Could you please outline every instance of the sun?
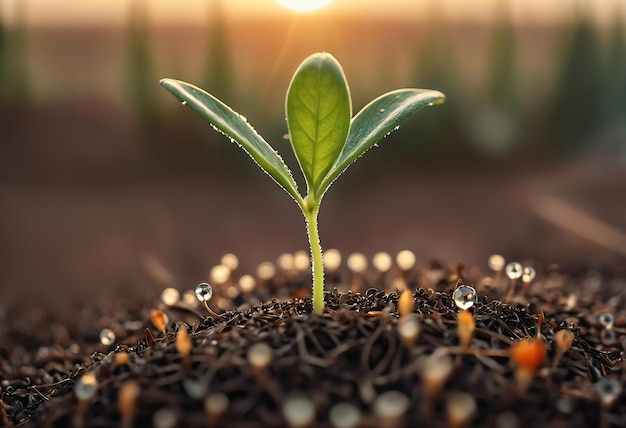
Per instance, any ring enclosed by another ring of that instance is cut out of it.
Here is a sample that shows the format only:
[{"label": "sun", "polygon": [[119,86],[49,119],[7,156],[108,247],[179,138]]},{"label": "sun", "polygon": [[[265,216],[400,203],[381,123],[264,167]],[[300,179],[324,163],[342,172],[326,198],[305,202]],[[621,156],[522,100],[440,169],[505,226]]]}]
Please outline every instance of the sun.
[{"label": "sun", "polygon": [[310,12],[318,10],[322,8],[328,4],[331,0],[278,0],[278,2],[287,8],[294,11],[299,12]]}]

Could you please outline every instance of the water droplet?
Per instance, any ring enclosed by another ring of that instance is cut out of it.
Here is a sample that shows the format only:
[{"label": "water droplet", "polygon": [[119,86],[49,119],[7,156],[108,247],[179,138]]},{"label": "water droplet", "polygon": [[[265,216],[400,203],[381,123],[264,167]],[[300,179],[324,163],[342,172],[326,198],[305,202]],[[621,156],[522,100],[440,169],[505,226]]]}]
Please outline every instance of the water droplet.
[{"label": "water droplet", "polygon": [[327,270],[331,272],[336,271],[340,267],[342,259],[339,250],[335,249],[330,249],[325,251],[323,255],[323,259],[324,265]]},{"label": "water droplet", "polygon": [[250,275],[243,275],[239,280],[239,286],[242,292],[244,293],[248,293],[252,292],[255,288],[256,286],[256,282],[254,278]]},{"label": "water droplet", "polygon": [[221,264],[225,266],[232,271],[236,270],[237,269],[239,265],[239,261],[238,257],[234,254],[230,253],[227,253],[222,256],[221,260]]},{"label": "water droplet", "polygon": [[604,328],[608,330],[612,328],[615,320],[613,315],[610,313],[603,313],[598,316],[599,323],[600,322],[604,327]]},{"label": "water droplet", "polygon": [[494,254],[489,257],[488,262],[488,267],[493,271],[497,272],[503,269],[505,265],[505,261],[504,257],[498,254]]},{"label": "water droplet", "polygon": [[210,278],[214,283],[218,284],[223,284],[229,280],[231,274],[231,270],[226,266],[222,264],[220,264],[213,267],[210,272]]},{"label": "water droplet", "polygon": [[204,404],[205,410],[209,415],[214,417],[223,414],[228,408],[229,404],[229,400],[227,395],[217,392],[215,392],[208,395],[205,400]]},{"label": "water droplet", "polygon": [[309,398],[301,395],[288,395],[283,405],[283,415],[290,427],[305,427],[310,425],[314,421],[316,412],[314,404]]},{"label": "water droplet", "polygon": [[523,283],[530,283],[536,276],[536,272],[534,268],[528,266],[523,268],[522,279]]},{"label": "water droplet", "polygon": [[402,417],[407,411],[411,403],[409,399],[401,392],[391,390],[393,391],[387,391],[379,395],[373,405],[375,414],[382,420],[395,420]]},{"label": "water droplet", "polygon": [[293,254],[289,253],[282,253],[278,258],[276,263],[279,268],[284,271],[291,271],[295,269],[294,262],[294,258]]},{"label": "water droplet", "polygon": [[187,395],[194,400],[198,400],[204,397],[206,393],[206,387],[205,383],[198,381],[190,379],[185,379],[183,382],[183,386]]},{"label": "water droplet", "polygon": [[614,379],[604,378],[595,384],[596,391],[603,405],[610,406],[620,394],[622,388],[620,382]]},{"label": "water droplet", "polygon": [[412,251],[408,250],[402,250],[397,254],[396,258],[396,262],[398,266],[401,270],[406,271],[410,270],[414,265],[416,260],[416,256]]},{"label": "water droplet", "polygon": [[523,267],[520,263],[516,262],[512,262],[508,264],[507,263],[505,270],[507,275],[511,280],[515,279],[519,279],[522,276],[523,272]]},{"label": "water droplet", "polygon": [[89,372],[80,377],[76,382],[74,386],[74,392],[79,401],[85,401],[89,400],[93,398],[98,388],[98,384],[96,376],[93,372]]},{"label": "water droplet", "polygon": [[446,410],[450,427],[459,427],[466,426],[475,413],[477,408],[476,402],[474,398],[471,394],[464,392],[456,392],[451,394],[446,403]]},{"label": "water droplet", "polygon": [[350,403],[344,402],[335,405],[330,409],[329,416],[329,420],[334,427],[339,428],[353,428],[359,426],[361,419],[361,413],[358,407]]},{"label": "water droplet", "polygon": [[187,101],[182,101],[182,105],[184,106],[187,105]]},{"label": "water droplet", "polygon": [[247,357],[251,365],[255,368],[259,369],[263,369],[268,366],[271,362],[274,354],[273,350],[266,342],[260,342],[255,344],[250,347],[247,353]]},{"label": "water droplet", "polygon": [[174,288],[170,287],[168,287],[163,290],[161,294],[161,299],[163,303],[169,306],[171,306],[175,305],[178,301],[180,297],[180,294],[178,290]]},{"label": "water droplet", "polygon": [[361,253],[353,253],[348,257],[347,262],[349,269],[356,273],[359,273],[365,271],[367,267],[367,260],[365,256]]},{"label": "water droplet", "polygon": [[275,274],[275,267],[273,263],[269,262],[264,262],[260,264],[259,264],[257,268],[257,275],[260,279],[265,280],[270,280]]},{"label": "water droplet", "polygon": [[391,268],[392,264],[392,259],[389,253],[385,252],[378,252],[373,256],[372,263],[375,268],[380,272],[387,272]]},{"label": "water droplet", "polygon": [[195,292],[196,298],[201,302],[205,302],[211,299],[213,294],[212,288],[209,284],[205,283],[201,283],[196,287]]},{"label": "water droplet", "polygon": [[107,346],[113,344],[116,338],[115,334],[112,330],[108,328],[105,328],[101,330],[99,337],[100,337],[100,341],[103,345]]},{"label": "water droplet", "polygon": [[297,251],[294,255],[294,266],[297,270],[302,271],[308,270],[310,266],[310,256],[308,252],[306,251]]},{"label": "water droplet", "polygon": [[161,408],[154,413],[153,418],[153,428],[174,428],[177,423],[177,416],[174,410],[167,408]]},{"label": "water droplet", "polygon": [[190,290],[186,290],[183,294],[183,300],[186,305],[191,306],[195,305],[197,300],[194,291]]},{"label": "water droplet", "polygon": [[461,285],[454,290],[453,297],[454,302],[458,308],[466,310],[472,307],[478,300],[477,294],[475,289],[468,285]]}]

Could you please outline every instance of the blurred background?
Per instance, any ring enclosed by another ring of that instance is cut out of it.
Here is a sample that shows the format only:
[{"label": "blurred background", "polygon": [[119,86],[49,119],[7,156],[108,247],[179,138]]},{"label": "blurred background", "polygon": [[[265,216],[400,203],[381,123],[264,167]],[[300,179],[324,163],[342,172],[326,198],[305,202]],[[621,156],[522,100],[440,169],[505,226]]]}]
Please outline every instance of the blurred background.
[{"label": "blurred background", "polygon": [[[293,70],[314,51],[330,51],[342,64],[351,87],[355,112],[380,93],[401,87],[437,88],[447,95],[446,104],[421,111],[349,170],[325,197],[320,219],[322,245],[347,253],[412,250],[423,263],[435,260],[485,267],[487,257],[494,252],[521,261],[529,259],[569,266],[616,266],[626,262],[626,4],[621,0],[415,0],[389,1],[334,0],[315,12],[301,13],[273,0],[89,0],[0,0],[0,302],[7,307],[27,297],[29,304],[56,310],[99,296],[152,294],[158,286],[144,267],[157,261],[171,273],[175,285],[184,290],[207,278],[209,270],[227,252],[238,254],[244,274],[284,253],[308,249],[303,220],[296,205],[237,148],[159,87],[159,78],[176,77],[200,85],[246,116],[264,138],[283,154],[297,177],[299,172],[285,137],[284,97]],[[292,0],[292,7],[308,3]]]}]

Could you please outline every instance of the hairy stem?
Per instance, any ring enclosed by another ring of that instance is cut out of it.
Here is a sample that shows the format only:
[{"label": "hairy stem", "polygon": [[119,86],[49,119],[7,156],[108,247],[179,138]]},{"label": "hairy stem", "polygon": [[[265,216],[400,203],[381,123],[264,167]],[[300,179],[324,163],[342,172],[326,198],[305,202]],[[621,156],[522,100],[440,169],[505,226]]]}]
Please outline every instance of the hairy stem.
[{"label": "hairy stem", "polygon": [[324,308],[324,271],[322,249],[319,238],[317,217],[319,212],[319,204],[305,204],[303,211],[306,219],[309,242],[311,251],[312,265],[313,289],[313,306],[314,312],[321,313]]}]

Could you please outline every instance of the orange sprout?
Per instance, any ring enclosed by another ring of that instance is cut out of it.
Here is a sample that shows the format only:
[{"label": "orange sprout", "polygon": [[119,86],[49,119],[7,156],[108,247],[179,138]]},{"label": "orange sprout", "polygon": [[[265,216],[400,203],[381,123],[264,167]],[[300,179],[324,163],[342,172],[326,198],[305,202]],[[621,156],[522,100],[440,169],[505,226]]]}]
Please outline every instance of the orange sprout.
[{"label": "orange sprout", "polygon": [[413,296],[410,290],[406,289],[402,293],[398,300],[398,310],[402,318],[412,313],[414,309],[414,301]]},{"label": "orange sprout", "polygon": [[546,354],[546,347],[540,339],[524,338],[513,345],[510,350],[510,356],[516,367],[515,376],[518,386],[518,390],[521,394],[526,391],[530,385],[535,374],[543,365]]},{"label": "orange sprout", "polygon": [[475,328],[475,320],[472,314],[467,310],[461,310],[458,315],[458,323],[457,327],[460,343],[462,347],[467,348],[470,346]]},{"label": "orange sprout", "polygon": [[169,321],[168,317],[165,313],[161,311],[156,309],[152,309],[150,313],[150,317],[153,324],[158,330],[164,332]]}]

